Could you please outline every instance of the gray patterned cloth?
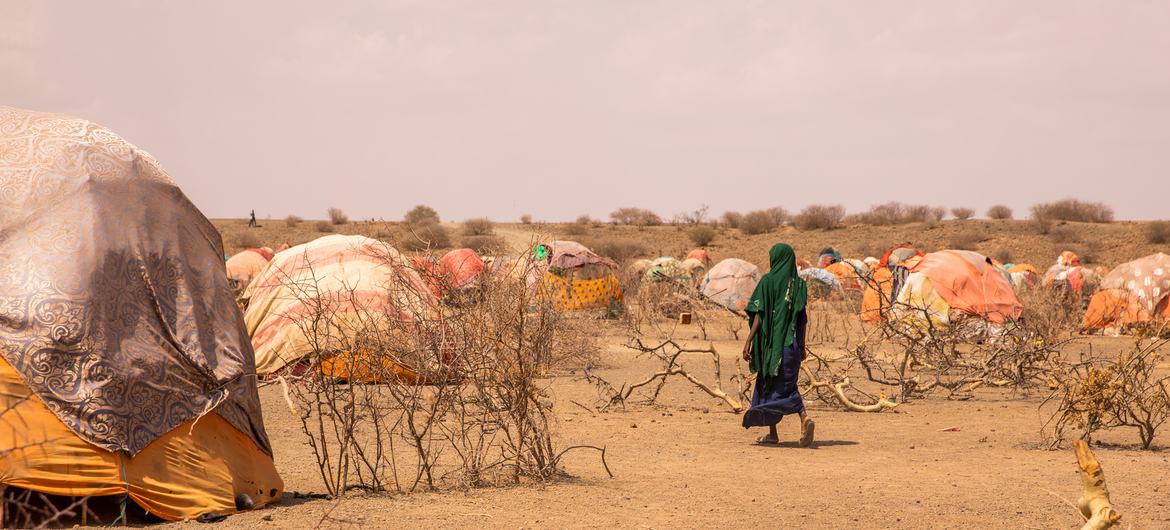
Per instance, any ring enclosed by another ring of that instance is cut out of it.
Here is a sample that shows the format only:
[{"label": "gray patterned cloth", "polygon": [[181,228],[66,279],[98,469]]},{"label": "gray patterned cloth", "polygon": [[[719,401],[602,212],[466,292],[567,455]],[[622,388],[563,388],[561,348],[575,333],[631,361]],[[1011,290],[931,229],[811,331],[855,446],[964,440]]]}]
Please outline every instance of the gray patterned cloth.
[{"label": "gray patterned cloth", "polygon": [[253,351],[224,273],[222,240],[216,229],[189,201],[151,156],[95,123],[66,116],[0,107],[0,353],[21,375],[32,391],[70,428],[90,444],[133,456],[169,430],[213,410],[271,454],[258,400]]}]

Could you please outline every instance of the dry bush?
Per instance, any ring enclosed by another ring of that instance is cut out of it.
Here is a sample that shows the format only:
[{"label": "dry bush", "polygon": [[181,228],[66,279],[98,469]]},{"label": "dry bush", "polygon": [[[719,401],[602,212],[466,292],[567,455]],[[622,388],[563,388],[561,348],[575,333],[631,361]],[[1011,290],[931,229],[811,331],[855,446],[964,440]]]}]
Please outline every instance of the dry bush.
[{"label": "dry bush", "polygon": [[636,240],[626,239],[590,238],[579,241],[599,255],[609,258],[619,263],[647,255],[649,251],[642,243]]},{"label": "dry bush", "polygon": [[688,236],[695,245],[702,247],[709,245],[718,235],[717,231],[712,227],[708,225],[698,225],[689,229]]},{"label": "dry bush", "polygon": [[995,205],[987,210],[986,214],[988,218],[996,220],[1009,220],[1013,218],[1013,210],[1005,205]]},{"label": "dry bush", "polygon": [[958,220],[966,220],[971,218],[975,215],[975,210],[970,208],[962,207],[951,208],[951,213],[954,218]]},{"label": "dry bush", "polygon": [[467,219],[463,224],[463,234],[467,236],[488,236],[494,234],[494,223],[487,218]]},{"label": "dry bush", "polygon": [[1051,219],[1040,217],[1033,217],[1029,222],[1030,226],[1036,234],[1043,235],[1047,235],[1052,232],[1053,224]]},{"label": "dry bush", "polygon": [[451,246],[449,232],[441,224],[429,222],[414,223],[403,226],[403,232],[398,239],[399,245],[410,251],[422,251],[433,249],[447,248]]},{"label": "dry bush", "polygon": [[493,255],[507,252],[507,246],[504,240],[500,237],[493,235],[464,235],[461,239],[461,246],[475,251],[481,255]]},{"label": "dry bush", "polygon": [[723,224],[732,229],[739,228],[744,218],[744,214],[734,211],[726,211],[721,217]]},{"label": "dry bush", "polygon": [[755,210],[744,215],[740,223],[740,228],[745,234],[752,235],[767,233],[775,230],[778,226],[773,217],[764,210]]},{"label": "dry bush", "polygon": [[1114,217],[1113,209],[1103,203],[1082,201],[1070,198],[1048,203],[1035,204],[1031,209],[1033,219],[1046,219],[1052,221],[1070,221],[1096,223],[1108,223],[1113,221]]},{"label": "dry bush", "polygon": [[1066,244],[1081,243],[1083,240],[1079,231],[1073,227],[1065,225],[1067,226],[1060,226],[1050,229],[1048,234],[1055,243]]},{"label": "dry bush", "polygon": [[837,205],[811,205],[806,207],[798,214],[792,220],[793,225],[802,230],[809,230],[820,229],[827,230],[841,227],[845,216],[845,210],[843,206]]},{"label": "dry bush", "polygon": [[341,209],[334,207],[330,207],[327,211],[328,217],[331,223],[335,225],[343,225],[349,223],[349,218]]},{"label": "dry bush", "polygon": [[236,245],[243,248],[254,248],[261,247],[262,243],[259,237],[254,233],[250,231],[245,231],[236,235],[234,239]]},{"label": "dry bush", "polygon": [[1058,446],[1069,432],[1080,431],[1080,438],[1089,441],[1096,432],[1121,428],[1135,428],[1142,449],[1151,449],[1157,432],[1170,418],[1170,376],[1158,370],[1157,366],[1167,358],[1161,350],[1168,344],[1166,340],[1145,341],[1138,339],[1130,351],[1121,353],[1116,359],[1084,358],[1059,378],[1059,384],[1048,402],[1057,402],[1056,408],[1048,423],[1053,435],[1052,446]]},{"label": "dry bush", "polygon": [[940,221],[945,214],[945,209],[921,205],[907,205],[897,202],[889,202],[884,204],[872,206],[869,210],[851,217],[856,223],[877,226],[884,226],[906,224],[916,222],[931,223]]},{"label": "dry bush", "polygon": [[302,218],[296,215],[288,215],[285,219],[286,226],[292,228],[298,226],[303,220]]},{"label": "dry bush", "polygon": [[533,218],[531,214],[522,214],[519,219],[521,223],[522,224],[527,225],[532,224],[533,220]]},{"label": "dry bush", "polygon": [[582,214],[575,219],[573,223],[588,227],[598,223],[587,214]]},{"label": "dry bush", "polygon": [[1170,221],[1159,221],[1149,223],[1146,227],[1146,238],[1149,243],[1156,244],[1163,244],[1170,243]]},{"label": "dry bush", "polygon": [[[87,526],[113,525],[118,517],[107,497],[71,496],[51,495],[14,486],[0,488],[0,528],[55,528]],[[152,520],[152,517],[133,502],[127,502],[125,517],[136,523]],[[0,410],[0,417],[4,415],[5,410]],[[0,450],[0,457],[4,457],[4,451]],[[128,522],[123,518],[123,527]]]},{"label": "dry bush", "polygon": [[709,210],[709,206],[704,204],[695,210],[678,214],[672,219],[672,224],[681,225],[697,225],[706,223]]},{"label": "dry bush", "polygon": [[576,222],[565,225],[564,232],[569,235],[578,236],[588,233],[589,226],[587,223]]},{"label": "dry bush", "polygon": [[[290,286],[313,317],[302,320],[312,351],[302,366],[308,367],[302,376],[285,375],[290,403],[301,421],[302,433],[314,456],[325,490],[332,496],[343,496],[354,490],[403,492],[512,484],[550,479],[559,472],[559,459],[567,449],[558,451],[554,440],[548,382],[541,378],[557,367],[590,364],[597,354],[596,342],[584,323],[576,322],[538,300],[522,281],[486,281],[481,284],[479,296],[455,309],[389,307],[382,310],[366,310],[340,321],[335,308],[345,295],[324,301],[312,295],[315,285]],[[324,362],[342,362],[349,373],[364,373],[378,384],[354,384],[332,378],[321,368]],[[363,352],[354,356],[336,352]],[[389,254],[380,258],[395,262]],[[396,263],[393,270],[406,270]]]},{"label": "dry bush", "polygon": [[791,216],[787,210],[782,207],[771,207],[764,211],[772,218],[772,219],[776,226],[781,226],[788,222]]},{"label": "dry bush", "polygon": [[334,225],[328,221],[318,221],[315,226],[317,231],[321,233],[332,233],[336,231],[336,229]]},{"label": "dry bush", "polygon": [[647,209],[631,207],[624,207],[616,210],[610,214],[611,220],[618,224],[641,226],[657,226],[662,224],[662,219],[655,213]]},{"label": "dry bush", "polygon": [[977,246],[985,239],[981,233],[972,231],[963,231],[953,235],[948,242],[948,248],[958,250],[976,250]]},{"label": "dry bush", "polygon": [[432,223],[437,224],[441,222],[439,215],[435,209],[425,205],[417,205],[404,215],[404,221],[408,224],[413,225],[428,224]]}]

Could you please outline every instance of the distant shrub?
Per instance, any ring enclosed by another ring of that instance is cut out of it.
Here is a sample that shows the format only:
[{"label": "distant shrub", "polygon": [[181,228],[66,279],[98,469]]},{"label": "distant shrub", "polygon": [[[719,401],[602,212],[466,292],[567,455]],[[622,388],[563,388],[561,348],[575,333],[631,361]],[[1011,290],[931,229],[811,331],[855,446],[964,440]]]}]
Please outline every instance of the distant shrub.
[{"label": "distant shrub", "polygon": [[405,231],[401,238],[401,244],[407,251],[418,251],[450,247],[450,237],[447,230],[437,222],[410,223],[405,227]]},{"label": "distant shrub", "polygon": [[961,232],[952,236],[948,245],[950,249],[959,250],[968,250],[972,251],[976,250],[977,245],[984,240],[983,236],[977,232]]},{"label": "distant shrub", "polygon": [[286,226],[290,227],[295,227],[299,225],[303,220],[302,218],[296,215],[288,215],[285,220]]},{"label": "distant shrub", "polygon": [[576,218],[575,223],[587,227],[592,225],[596,222],[587,214],[582,214]]},{"label": "distant shrub", "polygon": [[1146,238],[1149,243],[1156,244],[1163,244],[1170,243],[1170,221],[1159,221],[1150,223],[1146,227]]},{"label": "distant shrub", "polygon": [[1034,232],[1040,235],[1047,235],[1051,233],[1053,226],[1053,221],[1045,217],[1035,217],[1031,219],[1030,224]]},{"label": "distant shrub", "polygon": [[318,221],[316,224],[316,231],[323,233],[331,233],[335,232],[336,228],[331,222],[327,221]]},{"label": "distant shrub", "polygon": [[532,224],[533,219],[531,214],[524,214],[520,216],[520,222],[525,225]]},{"label": "distant shrub", "polygon": [[645,246],[636,241],[620,239],[590,239],[581,242],[596,253],[600,255],[611,259],[618,262],[623,262],[633,258],[647,255],[648,251]]},{"label": "distant shrub", "polygon": [[505,244],[502,238],[492,235],[464,235],[460,241],[462,247],[471,249],[480,254],[491,254],[500,252],[505,250]]},{"label": "distant shrub", "polygon": [[793,225],[802,230],[825,229],[832,229],[841,227],[845,216],[845,208],[840,205],[810,205],[805,208],[791,220]]},{"label": "distant shrub", "polygon": [[752,235],[766,233],[776,229],[777,225],[772,215],[764,210],[755,210],[744,215],[740,223],[741,230],[746,234]]},{"label": "distant shrub", "polygon": [[244,248],[256,248],[262,246],[261,239],[254,233],[249,231],[247,232],[243,232],[237,235],[234,239],[237,246]]},{"label": "distant shrub", "polygon": [[333,225],[343,225],[349,222],[348,216],[339,208],[332,207],[327,210],[328,218]]},{"label": "distant shrub", "polygon": [[610,215],[611,220],[618,224],[641,226],[656,226],[662,224],[662,218],[655,213],[647,209],[628,207],[624,207],[614,211]]},{"label": "distant shrub", "polygon": [[439,214],[431,207],[424,205],[417,205],[405,214],[404,221],[408,224],[413,225],[429,223],[439,223],[440,219]]},{"label": "distant shrub", "polygon": [[463,234],[467,236],[486,236],[494,234],[494,223],[487,218],[467,219],[463,224]]},{"label": "distant shrub", "polygon": [[1073,226],[1060,226],[1050,230],[1049,234],[1052,240],[1057,243],[1067,244],[1074,243],[1079,243],[1083,241],[1080,233]]},{"label": "distant shrub", "polygon": [[697,225],[689,229],[688,236],[693,243],[701,247],[709,245],[717,236],[717,231],[712,227],[708,225]]},{"label": "distant shrub", "polygon": [[1004,205],[995,205],[987,210],[986,214],[988,218],[998,220],[1009,220],[1013,218],[1013,214],[1012,209]]},{"label": "distant shrub", "polygon": [[765,211],[772,219],[777,227],[782,225],[789,221],[790,215],[788,211],[781,207],[773,207],[766,210]]},{"label": "distant shrub", "polygon": [[722,216],[722,221],[728,228],[739,228],[744,217],[742,213],[731,211],[726,211]]},{"label": "distant shrub", "polygon": [[966,220],[971,218],[975,215],[975,210],[970,208],[961,207],[951,208],[951,213],[954,218],[960,220]]},{"label": "distant shrub", "polygon": [[934,207],[923,205],[906,206],[906,212],[903,220],[908,223],[912,222],[925,223],[936,223],[942,220],[945,215],[946,210],[941,207]]},{"label": "distant shrub", "polygon": [[1034,205],[1031,210],[1033,219],[1043,219],[1059,221],[1068,221],[1098,223],[1108,223],[1113,221],[1114,217],[1113,209],[1103,203],[1082,201],[1075,199],[1064,199],[1059,201]]},{"label": "distant shrub", "polygon": [[868,211],[852,216],[852,220],[857,223],[878,226],[884,226],[904,224],[916,222],[931,223],[940,221],[945,216],[945,209],[923,205],[907,205],[897,202],[889,202],[884,204],[872,206]]},{"label": "distant shrub", "polygon": [[579,222],[573,222],[575,223],[570,223],[565,226],[565,233],[569,235],[577,236],[585,234],[588,232],[588,224]]}]

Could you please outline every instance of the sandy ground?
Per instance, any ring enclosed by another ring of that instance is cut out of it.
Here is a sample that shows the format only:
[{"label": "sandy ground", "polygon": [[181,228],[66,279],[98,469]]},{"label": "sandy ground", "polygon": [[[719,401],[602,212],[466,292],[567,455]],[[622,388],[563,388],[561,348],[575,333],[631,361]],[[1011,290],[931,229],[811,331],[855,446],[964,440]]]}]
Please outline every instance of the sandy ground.
[{"label": "sandy ground", "polygon": [[[768,526],[855,528],[1077,528],[1082,520],[1068,503],[1081,494],[1072,451],[1041,449],[1042,395],[1014,396],[997,390],[977,391],[975,400],[951,401],[935,398],[906,403],[893,412],[874,414],[838,412],[819,404],[809,405],[818,424],[815,448],[797,448],[798,422],[787,420],[781,424],[781,446],[753,445],[761,430],[747,431],[740,426],[740,417],[684,381],[671,381],[656,405],[633,405],[604,413],[590,412],[570,402],[597,404],[597,392],[587,383],[568,374],[551,380],[561,446],[576,444],[604,445],[614,478],[607,477],[594,451],[581,451],[564,458],[569,478],[539,485],[404,495],[354,495],[339,501],[294,499],[291,492],[322,491],[311,456],[276,386],[262,389],[266,423],[286,485],[286,498],[277,506],[228,518],[220,528],[380,527],[685,527],[690,528]],[[1132,433],[1120,432],[1101,437],[1108,445],[1095,447],[1126,528],[1170,528],[1170,451],[1134,450]],[[615,383],[643,379],[655,365],[615,345],[610,346],[597,373]],[[709,378],[710,357],[695,354],[684,361],[693,371]],[[735,341],[715,343],[726,363],[732,363],[740,347]],[[1158,444],[1170,444],[1164,434]]]}]

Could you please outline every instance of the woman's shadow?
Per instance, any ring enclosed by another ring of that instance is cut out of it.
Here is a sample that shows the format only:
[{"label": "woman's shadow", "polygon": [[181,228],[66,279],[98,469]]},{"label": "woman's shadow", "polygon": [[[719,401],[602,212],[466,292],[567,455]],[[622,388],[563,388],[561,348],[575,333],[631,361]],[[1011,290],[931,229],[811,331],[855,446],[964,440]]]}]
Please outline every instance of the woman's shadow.
[{"label": "woman's shadow", "polygon": [[[807,449],[817,449],[822,447],[845,446],[858,445],[859,442],[847,440],[815,440]],[[774,448],[801,448],[798,441],[782,441],[776,444],[755,444],[763,447]]]}]

